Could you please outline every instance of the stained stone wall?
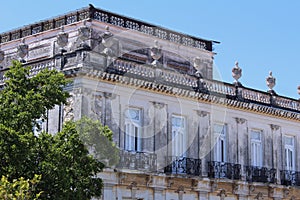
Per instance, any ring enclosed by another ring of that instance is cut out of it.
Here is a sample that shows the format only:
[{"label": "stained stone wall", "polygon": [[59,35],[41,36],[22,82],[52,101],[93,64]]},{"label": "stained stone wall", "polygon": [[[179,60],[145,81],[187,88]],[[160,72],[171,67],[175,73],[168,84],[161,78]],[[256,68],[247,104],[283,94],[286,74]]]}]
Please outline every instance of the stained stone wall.
[{"label": "stained stone wall", "polygon": [[[60,105],[48,111],[48,119],[43,124],[43,128],[53,134],[61,129],[65,121],[79,119],[83,116],[88,116],[110,127],[114,133],[113,140],[122,152],[125,148],[125,111],[129,108],[138,108],[141,112],[141,141],[142,147],[140,152],[127,152],[125,167],[109,169],[100,174],[104,181],[103,199],[164,199],[295,199],[300,190],[295,187],[288,187],[281,183],[281,171],[285,169],[284,163],[285,157],[283,140],[285,135],[293,136],[295,140],[295,163],[296,171],[300,171],[300,150],[299,135],[300,103],[296,100],[232,84],[212,80],[214,52],[190,45],[186,37],[183,43],[174,40],[174,33],[168,40],[157,26],[159,34],[155,35],[117,25],[115,16],[111,15],[112,22],[98,20],[76,21],[64,26],[64,30],[58,27],[21,38],[3,42],[5,37],[1,36],[1,50],[5,54],[4,60],[0,62],[4,69],[1,73],[9,67],[11,59],[21,59],[18,52],[18,45],[28,44],[28,53],[23,57],[24,65],[31,65],[31,76],[45,68],[61,70],[72,83],[66,89],[71,95],[67,105]],[[244,167],[251,165],[251,143],[250,136],[251,130],[258,130],[262,132],[263,167],[275,170],[277,180],[264,182],[247,181],[249,174]],[[185,120],[185,136],[187,140],[185,152],[180,156],[192,160],[201,159],[201,173],[196,175],[194,171],[187,171],[194,168],[185,163],[183,158],[177,160],[177,164],[167,159],[172,153],[174,146],[174,138],[172,138],[172,115],[183,116]],[[215,161],[216,140],[213,131],[214,124],[226,124],[226,163],[220,163],[214,171],[220,174],[234,171],[219,166],[241,165],[240,177],[236,181],[231,177],[212,177],[208,162]],[[58,34],[68,34],[65,46],[59,46]],[[165,170],[169,164],[181,172]],[[153,161],[154,169],[149,170],[149,160]],[[197,76],[197,70],[201,73],[202,77]],[[87,30],[84,36],[82,30]],[[0,85],[4,86],[1,78]]]}]

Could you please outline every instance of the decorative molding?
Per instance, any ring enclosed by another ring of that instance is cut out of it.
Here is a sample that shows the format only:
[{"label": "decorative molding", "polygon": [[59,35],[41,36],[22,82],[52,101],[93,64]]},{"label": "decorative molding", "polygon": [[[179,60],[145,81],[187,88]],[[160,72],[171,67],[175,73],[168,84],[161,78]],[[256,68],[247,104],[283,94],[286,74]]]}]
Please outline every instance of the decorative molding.
[{"label": "decorative molding", "polygon": [[152,102],[152,103],[154,107],[154,108],[158,109],[162,109],[165,105],[166,104],[159,102],[154,102],[156,101]]},{"label": "decorative molding", "polygon": [[103,95],[106,99],[111,99],[112,100],[116,98],[116,94],[115,94],[108,92],[104,92]]},{"label": "decorative molding", "polygon": [[255,186],[254,185],[250,185],[249,188],[250,193],[253,193],[255,190]]},{"label": "decorative molding", "polygon": [[288,188],[284,188],[283,191],[283,198],[287,198],[288,197],[290,193],[290,189]]},{"label": "decorative molding", "polygon": [[119,183],[122,184],[124,183],[126,178],[127,178],[127,175],[124,173],[119,173]]},{"label": "decorative molding", "polygon": [[279,130],[280,126],[279,125],[271,124],[270,123],[270,127],[272,131],[276,131]]},{"label": "decorative molding", "polygon": [[195,179],[192,179],[191,182],[191,187],[193,188],[197,188],[198,187],[198,183],[199,181]]},{"label": "decorative molding", "polygon": [[209,115],[210,113],[206,111],[196,110],[197,115],[201,117],[205,117]]},{"label": "decorative molding", "polygon": [[211,181],[211,192],[214,192],[218,187],[218,186],[217,182],[213,181]]},{"label": "decorative molding", "polygon": [[254,199],[261,200],[265,199],[263,198],[263,194],[260,192],[258,192]]},{"label": "decorative molding", "polygon": [[247,120],[243,118],[237,118],[239,117],[235,118],[237,123],[240,124],[244,124]]},{"label": "decorative molding", "polygon": [[151,183],[152,185],[153,182],[153,177],[151,175],[147,175],[145,179],[146,183],[146,186],[149,187]]},{"label": "decorative molding", "polygon": [[167,180],[167,188],[171,188],[174,183],[174,182],[171,177],[168,177]]},{"label": "decorative molding", "polygon": [[225,198],[226,196],[227,198],[226,190],[222,188],[217,195],[218,196],[220,196],[220,200],[224,200]]}]

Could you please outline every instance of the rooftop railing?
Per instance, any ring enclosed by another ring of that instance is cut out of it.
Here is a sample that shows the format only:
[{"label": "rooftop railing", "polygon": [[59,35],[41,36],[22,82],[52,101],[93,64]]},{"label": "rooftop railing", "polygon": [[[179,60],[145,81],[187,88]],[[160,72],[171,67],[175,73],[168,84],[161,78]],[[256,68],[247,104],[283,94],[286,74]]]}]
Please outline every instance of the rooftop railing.
[{"label": "rooftop railing", "polygon": [[55,18],[46,20],[33,24],[8,32],[0,34],[0,43],[3,43],[22,38],[27,36],[36,34],[45,31],[58,28],[62,26],[70,24],[83,20],[87,19],[91,19],[103,22],[109,24],[141,32],[158,38],[183,45],[205,50],[212,51],[212,45],[213,41],[206,40],[202,39],[192,36],[173,31],[154,25],[147,23],[134,19],[123,16],[89,6],[90,7],[85,8],[72,12],[66,14]]}]

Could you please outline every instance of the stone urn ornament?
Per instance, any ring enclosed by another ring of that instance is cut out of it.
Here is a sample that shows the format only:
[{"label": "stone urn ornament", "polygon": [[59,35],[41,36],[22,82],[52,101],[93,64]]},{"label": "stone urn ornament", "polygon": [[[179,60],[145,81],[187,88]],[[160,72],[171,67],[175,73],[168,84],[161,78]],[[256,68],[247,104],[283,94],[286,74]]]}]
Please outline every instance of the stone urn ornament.
[{"label": "stone urn ornament", "polygon": [[201,58],[197,57],[196,56],[193,60],[193,65],[196,70],[197,70],[195,74],[196,77],[203,77],[203,72],[205,68],[203,62],[203,60]]},{"label": "stone urn ornament", "polygon": [[56,40],[57,38],[57,43],[60,48],[61,53],[65,52],[67,51],[63,48],[68,44],[68,34],[64,32],[64,27],[61,27],[61,31],[58,34]]},{"label": "stone urn ornament", "polygon": [[271,70],[269,73],[269,75],[266,79],[266,83],[269,88],[269,91],[272,92],[274,87],[276,84],[276,78],[273,77],[272,72]]},{"label": "stone urn ornament", "polygon": [[112,47],[114,43],[113,36],[114,35],[110,32],[109,27],[110,26],[106,26],[105,28],[105,32],[100,36],[102,40],[101,39],[101,43],[104,47],[103,53],[108,56],[113,56],[113,52]]},{"label": "stone urn ornament", "polygon": [[86,25],[87,21],[88,20],[84,20],[83,22],[83,26],[79,27],[78,32],[78,36],[81,41],[80,46],[83,47],[89,47],[89,45],[84,42],[90,38],[91,29]]},{"label": "stone urn ornament", "polygon": [[155,66],[158,66],[159,65],[159,61],[157,61],[161,58],[162,54],[162,51],[160,46],[159,48],[158,41],[155,40],[155,44],[154,47],[151,48],[150,53],[151,56],[154,60],[151,64]]},{"label": "stone urn ornament", "polygon": [[242,74],[242,70],[239,66],[239,64],[236,60],[235,65],[232,70],[232,77],[235,79],[234,83],[240,85],[239,79],[241,78]]},{"label": "stone urn ornament", "polygon": [[19,56],[20,60],[20,62],[25,63],[26,61],[25,62],[24,57],[28,54],[29,48],[29,47],[26,43],[25,45],[25,41],[24,37],[21,41],[21,42],[17,47],[17,55]]}]

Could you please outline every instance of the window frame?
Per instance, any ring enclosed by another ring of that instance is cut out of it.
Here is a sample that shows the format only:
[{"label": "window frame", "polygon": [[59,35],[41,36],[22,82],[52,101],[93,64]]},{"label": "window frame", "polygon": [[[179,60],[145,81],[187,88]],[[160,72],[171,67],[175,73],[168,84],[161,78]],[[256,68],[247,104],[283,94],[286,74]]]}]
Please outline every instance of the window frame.
[{"label": "window frame", "polygon": [[[251,165],[257,167],[262,167],[263,165],[263,131],[261,130],[255,129],[251,129],[250,134],[250,151]],[[253,138],[252,137],[254,133],[258,133],[259,135],[259,139]]]},{"label": "window frame", "polygon": [[[142,151],[142,109],[140,108],[133,107],[129,107],[125,109],[124,114],[124,150],[131,151],[139,152]],[[138,113],[138,119],[135,119],[131,117],[129,112],[132,110],[133,111],[137,111]]]},{"label": "window frame", "polygon": [[[226,163],[227,161],[227,124],[223,123],[214,123],[213,128],[214,146],[214,161],[220,162],[222,163]],[[222,130],[219,132],[214,128],[217,126],[222,126]]]},{"label": "window frame", "polygon": [[[179,157],[184,157],[186,156],[187,144],[187,119],[185,116],[176,114],[172,114],[171,117],[171,127],[172,145],[172,156]],[[174,118],[183,120],[183,124],[182,122],[180,123],[184,126],[173,126],[173,120]]]},{"label": "window frame", "polygon": [[[291,171],[295,171],[296,163],[295,161],[296,157],[295,139],[295,137],[291,135],[284,135],[283,139],[284,141],[284,164],[285,170]],[[292,140],[292,145],[288,144],[287,144],[286,140],[287,138],[291,138]],[[293,154],[292,155],[290,158],[289,153]],[[292,165],[288,165],[289,162]]]}]

